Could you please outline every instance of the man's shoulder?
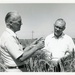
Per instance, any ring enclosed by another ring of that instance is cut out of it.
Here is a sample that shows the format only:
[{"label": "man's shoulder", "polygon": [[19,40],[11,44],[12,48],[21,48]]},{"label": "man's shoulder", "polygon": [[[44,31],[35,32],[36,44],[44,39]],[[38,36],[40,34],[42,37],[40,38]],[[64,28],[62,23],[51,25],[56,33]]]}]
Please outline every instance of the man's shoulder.
[{"label": "man's shoulder", "polygon": [[64,37],[70,39],[72,39],[72,37],[66,34],[65,35]]},{"label": "man's shoulder", "polygon": [[4,31],[1,36],[0,38],[3,39],[8,39],[9,36],[10,38],[10,34],[6,31]]},{"label": "man's shoulder", "polygon": [[51,40],[54,35],[52,32],[51,34],[46,37],[45,40],[46,41],[47,41]]},{"label": "man's shoulder", "polygon": [[52,33],[45,38],[52,38],[54,35],[54,33]]},{"label": "man's shoulder", "polygon": [[68,41],[73,41],[72,37],[66,34],[65,34],[64,38]]}]

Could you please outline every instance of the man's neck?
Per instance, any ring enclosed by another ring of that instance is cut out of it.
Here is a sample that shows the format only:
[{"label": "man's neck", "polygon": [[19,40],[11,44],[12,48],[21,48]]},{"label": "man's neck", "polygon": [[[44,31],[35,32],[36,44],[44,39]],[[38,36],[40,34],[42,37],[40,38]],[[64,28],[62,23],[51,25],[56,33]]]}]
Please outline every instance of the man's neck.
[{"label": "man's neck", "polygon": [[64,33],[60,34],[58,37],[55,33],[54,35],[56,39],[58,39],[64,35]]},{"label": "man's neck", "polygon": [[6,27],[10,29],[15,33],[17,31],[14,31],[14,29],[8,26]]}]

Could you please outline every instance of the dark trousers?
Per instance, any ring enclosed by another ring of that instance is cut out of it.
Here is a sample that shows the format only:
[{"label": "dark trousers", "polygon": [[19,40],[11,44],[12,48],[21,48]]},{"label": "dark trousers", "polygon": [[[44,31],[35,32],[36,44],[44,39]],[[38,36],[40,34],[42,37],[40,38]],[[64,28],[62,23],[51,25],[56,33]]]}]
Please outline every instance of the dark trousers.
[{"label": "dark trousers", "polygon": [[54,72],[61,72],[61,68],[59,63],[56,63],[58,64],[54,66]]},{"label": "dark trousers", "polygon": [[53,60],[52,59],[52,63],[54,67],[54,72],[64,72],[64,67],[63,67],[61,59],[57,61]]}]

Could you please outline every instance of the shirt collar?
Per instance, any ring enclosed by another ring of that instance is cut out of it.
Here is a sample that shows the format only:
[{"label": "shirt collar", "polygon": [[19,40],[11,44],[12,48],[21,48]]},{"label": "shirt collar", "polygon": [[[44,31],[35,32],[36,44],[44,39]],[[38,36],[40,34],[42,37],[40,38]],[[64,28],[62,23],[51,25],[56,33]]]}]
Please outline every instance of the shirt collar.
[{"label": "shirt collar", "polygon": [[13,37],[17,37],[16,33],[14,33],[11,29],[7,28],[6,27],[6,31],[12,35]]},{"label": "shirt collar", "polygon": [[[64,33],[57,39],[62,38],[63,38],[65,34]],[[52,38],[56,38],[56,36],[54,34],[54,32]]]}]

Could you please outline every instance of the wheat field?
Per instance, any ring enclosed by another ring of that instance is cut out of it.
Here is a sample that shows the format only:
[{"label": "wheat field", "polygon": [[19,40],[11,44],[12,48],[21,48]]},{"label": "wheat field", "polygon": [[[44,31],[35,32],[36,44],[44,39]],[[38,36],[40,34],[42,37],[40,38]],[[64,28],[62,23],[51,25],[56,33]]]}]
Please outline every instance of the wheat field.
[{"label": "wheat field", "polygon": [[[45,51],[41,49],[40,51],[40,49],[38,50],[28,58],[24,61],[25,65],[25,71],[28,72],[54,72],[54,65],[49,57]],[[63,68],[64,72],[75,72],[75,58],[74,60],[75,56],[75,53],[73,49],[72,53],[69,53],[71,54],[67,56],[67,57],[62,59],[61,64],[61,70]],[[22,39],[21,38],[20,43],[25,47],[29,45],[35,40],[37,39],[30,40],[32,39],[27,40],[29,39],[24,40]],[[5,70],[4,65],[3,67],[3,62],[0,56],[0,64],[1,62],[0,67],[0,72],[4,72]],[[2,65],[1,66],[1,64],[2,64]],[[64,67],[62,67],[62,66],[63,66]]]}]

